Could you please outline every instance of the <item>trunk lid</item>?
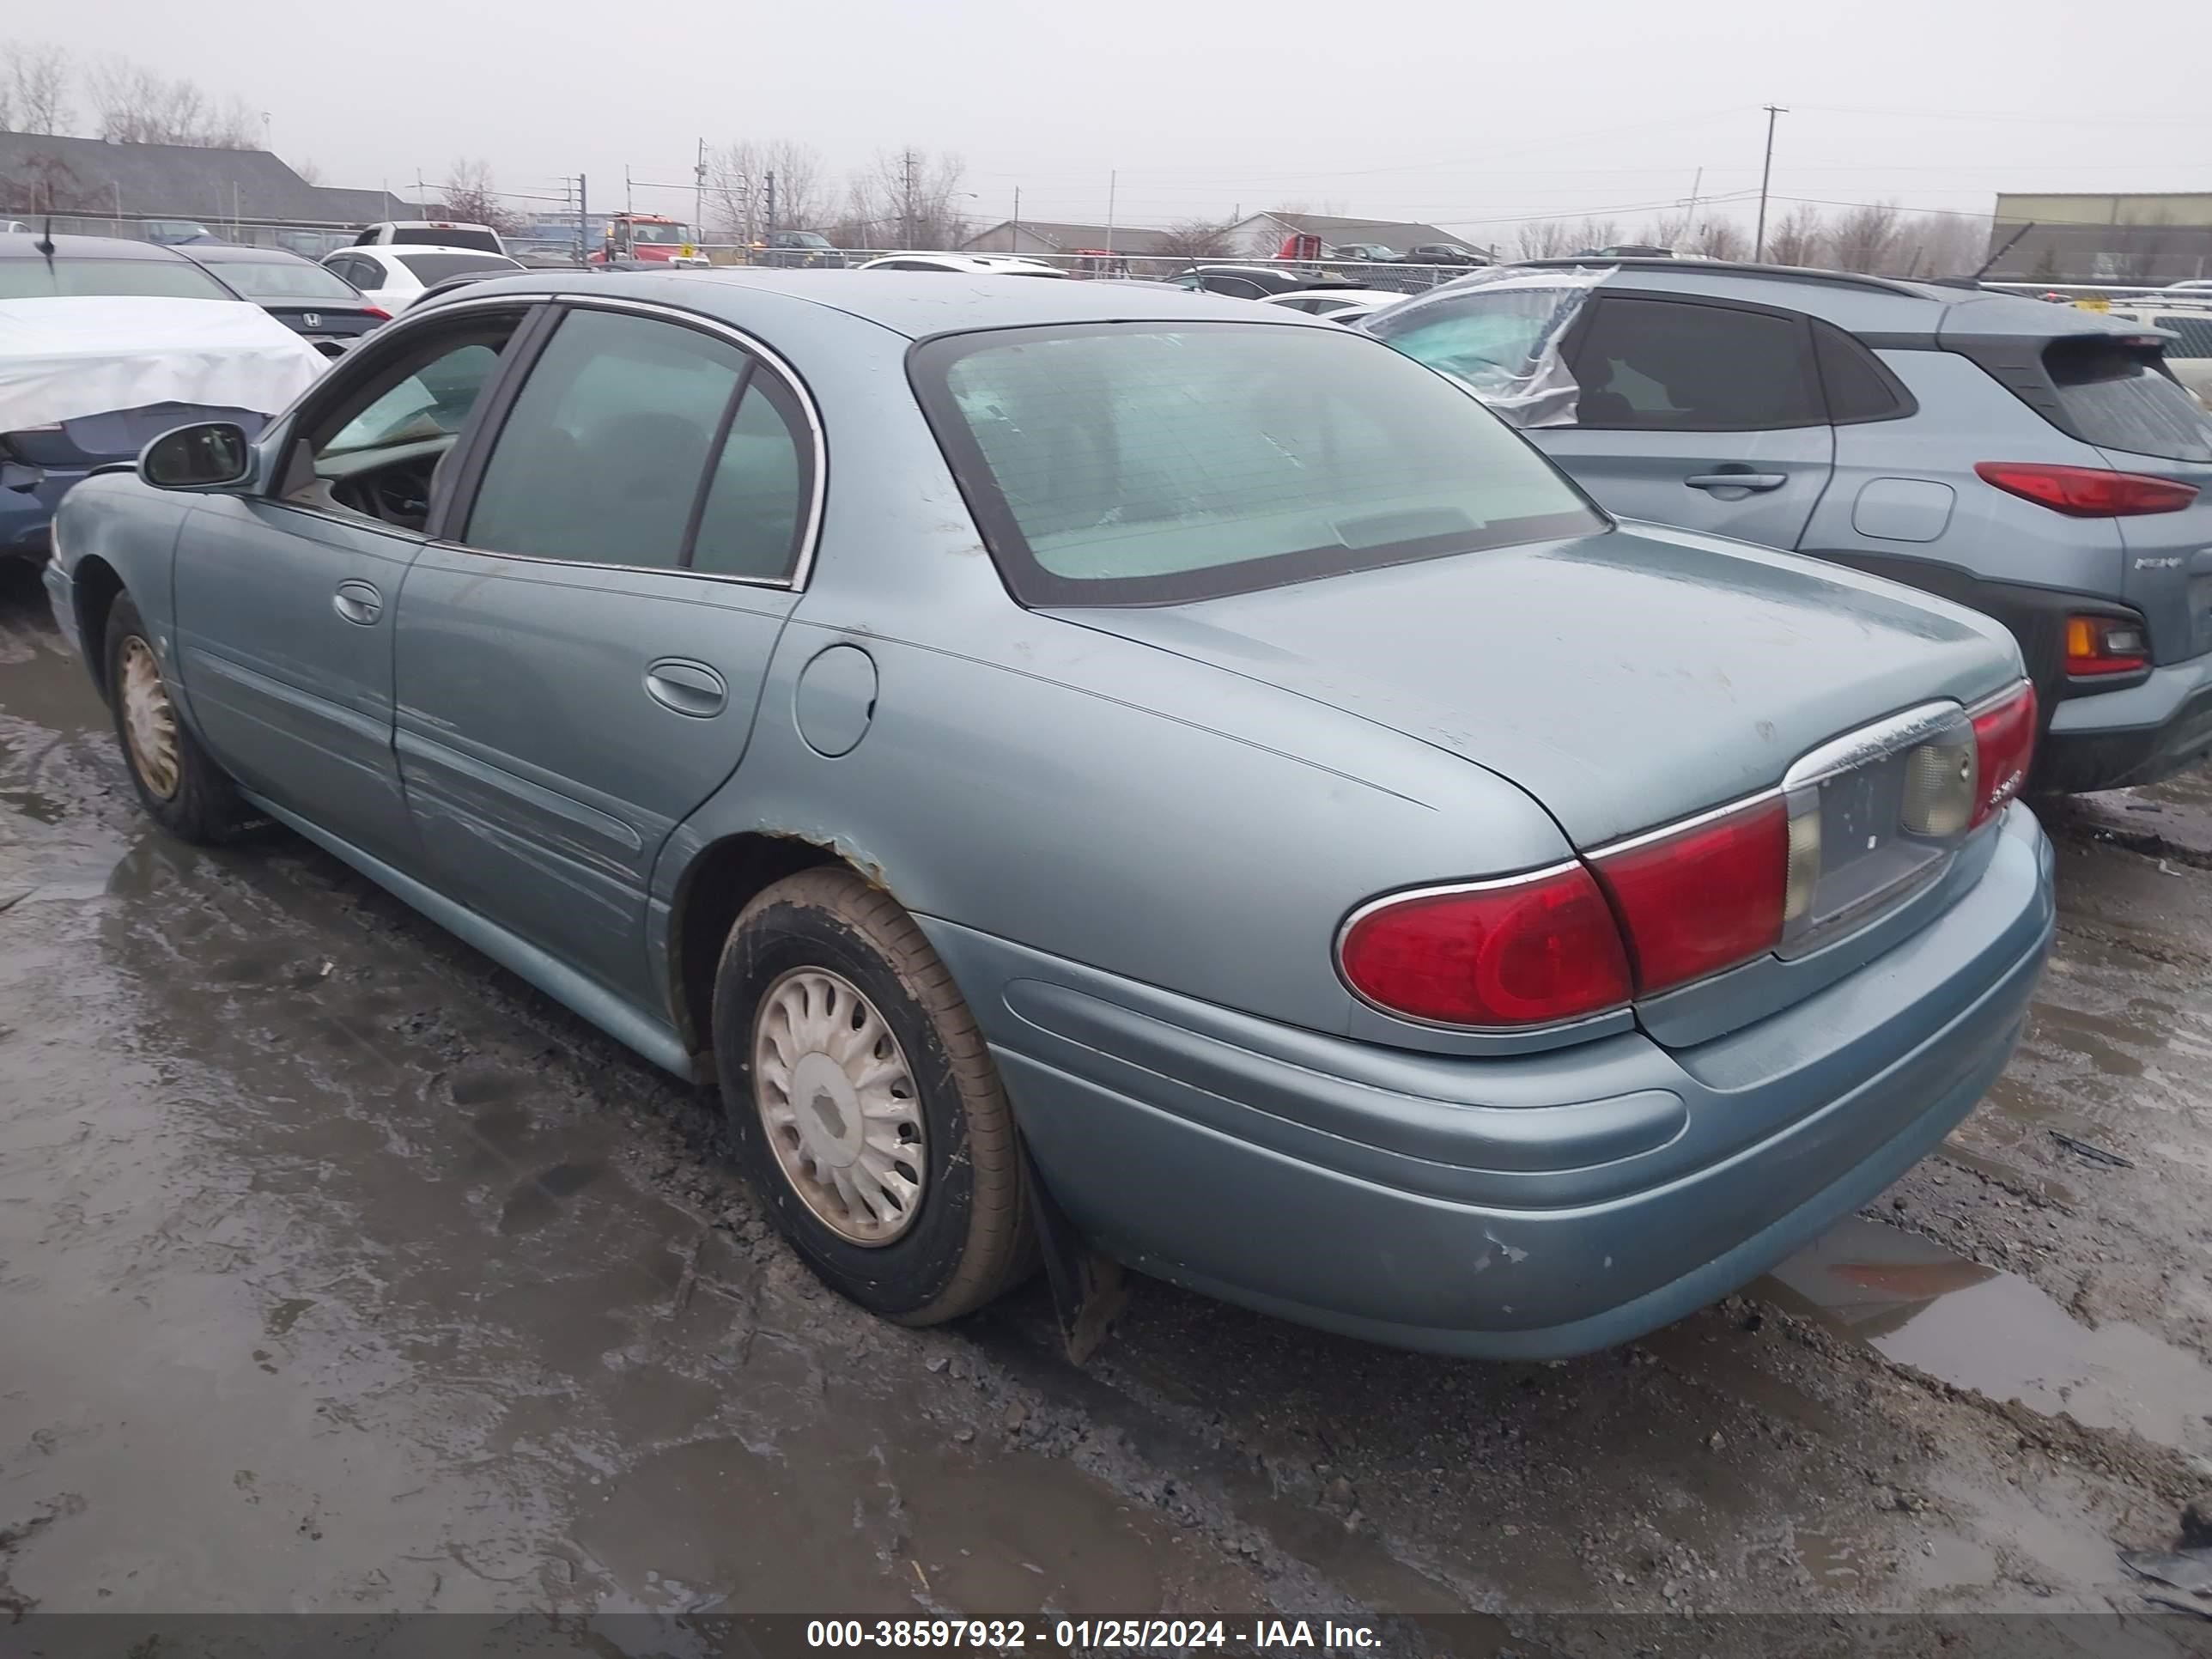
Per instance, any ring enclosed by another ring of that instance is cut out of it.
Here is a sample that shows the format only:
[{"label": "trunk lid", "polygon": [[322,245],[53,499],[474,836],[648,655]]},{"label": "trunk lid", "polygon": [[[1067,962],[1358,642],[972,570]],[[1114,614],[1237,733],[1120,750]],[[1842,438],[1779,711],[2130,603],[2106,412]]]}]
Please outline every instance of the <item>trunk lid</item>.
[{"label": "trunk lid", "polygon": [[1601,535],[1422,562],[1172,607],[1062,609],[1060,618],[1191,658],[1364,717],[1483,766],[1525,789],[1549,811],[1577,848],[1586,850],[1777,785],[1793,762],[1830,740],[1889,714],[1947,697],[1969,705],[2019,678],[2017,647],[1996,623],[1884,581],[1746,544],[1641,524]]}]

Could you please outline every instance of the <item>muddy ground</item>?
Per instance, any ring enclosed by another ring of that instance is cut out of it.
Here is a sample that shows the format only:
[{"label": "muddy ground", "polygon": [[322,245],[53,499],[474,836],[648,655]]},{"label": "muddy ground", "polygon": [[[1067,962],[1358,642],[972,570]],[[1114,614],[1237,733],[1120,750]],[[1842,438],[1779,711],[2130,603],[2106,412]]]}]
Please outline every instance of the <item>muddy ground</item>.
[{"label": "muddy ground", "polygon": [[302,842],[276,831],[212,854],[164,840],[137,812],[100,704],[22,571],[0,574],[0,1626],[21,1610],[720,1610],[1489,1613],[1502,1644],[1560,1610],[2142,1609],[2115,1548],[2171,1545],[2182,1506],[2212,1486],[2212,838],[2206,781],[2051,815],[2061,848],[2061,935],[2024,1048],[1992,1098],[1891,1194],[1775,1276],[1636,1346],[1553,1366],[1443,1362],[1316,1334],[1149,1282],[1086,1370],[1065,1365],[1041,1285],[959,1327],[916,1334],[878,1323],[819,1289],[774,1237],[729,1162],[711,1100],[668,1079]]}]

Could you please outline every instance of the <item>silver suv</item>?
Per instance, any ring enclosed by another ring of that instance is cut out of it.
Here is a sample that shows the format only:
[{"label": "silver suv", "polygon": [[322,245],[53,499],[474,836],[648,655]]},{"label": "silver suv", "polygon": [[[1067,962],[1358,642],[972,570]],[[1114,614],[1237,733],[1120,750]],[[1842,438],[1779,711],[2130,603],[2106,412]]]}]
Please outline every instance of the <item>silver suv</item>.
[{"label": "silver suv", "polygon": [[[1803,270],[1672,259],[1623,261],[1596,274],[1562,260],[1520,267],[1510,283],[1474,277],[1374,313],[1356,325],[1487,396],[1501,383],[1544,390],[1518,404],[1530,437],[1605,506],[1621,515],[1716,532],[1854,566],[1965,604],[2004,622],[2018,640],[2045,714],[2034,782],[2047,791],[2086,791],[2156,781],[2212,756],[2212,424],[2162,361],[2166,337],[2128,320],[1973,289]],[[1572,303],[1535,303],[1548,272]],[[1729,641],[1709,641],[1715,672],[1727,672]]]}]

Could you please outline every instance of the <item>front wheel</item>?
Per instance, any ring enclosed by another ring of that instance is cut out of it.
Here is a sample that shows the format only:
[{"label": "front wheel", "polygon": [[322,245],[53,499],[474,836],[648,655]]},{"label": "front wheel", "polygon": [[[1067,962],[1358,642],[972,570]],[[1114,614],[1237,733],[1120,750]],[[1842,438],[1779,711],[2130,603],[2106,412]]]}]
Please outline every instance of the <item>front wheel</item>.
[{"label": "front wheel", "polygon": [[230,781],[180,720],[167,691],[151,634],[128,593],[118,596],[108,616],[104,644],[107,694],[115,727],[137,793],[148,814],[169,832],[188,842],[208,843],[226,840],[252,817]]},{"label": "front wheel", "polygon": [[723,1100],[750,1176],[800,1255],[829,1285],[871,1311],[909,1325],[933,1324],[977,1309],[1018,1281],[1035,1262],[1028,1200],[1013,1116],[981,1035],[950,975],[915,922],[890,896],[842,867],[804,871],[763,890],[738,915],[720,960],[714,991],[714,1049]]}]

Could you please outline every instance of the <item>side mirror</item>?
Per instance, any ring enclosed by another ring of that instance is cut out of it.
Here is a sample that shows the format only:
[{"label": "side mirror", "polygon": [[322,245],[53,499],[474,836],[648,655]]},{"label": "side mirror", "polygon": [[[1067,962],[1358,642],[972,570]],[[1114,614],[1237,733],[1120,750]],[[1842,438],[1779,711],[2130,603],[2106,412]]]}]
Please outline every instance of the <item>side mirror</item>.
[{"label": "side mirror", "polygon": [[185,490],[217,489],[245,482],[252,470],[252,448],[244,429],[234,422],[216,422],[183,426],[167,432],[149,443],[138,457],[137,477],[155,488]]}]

